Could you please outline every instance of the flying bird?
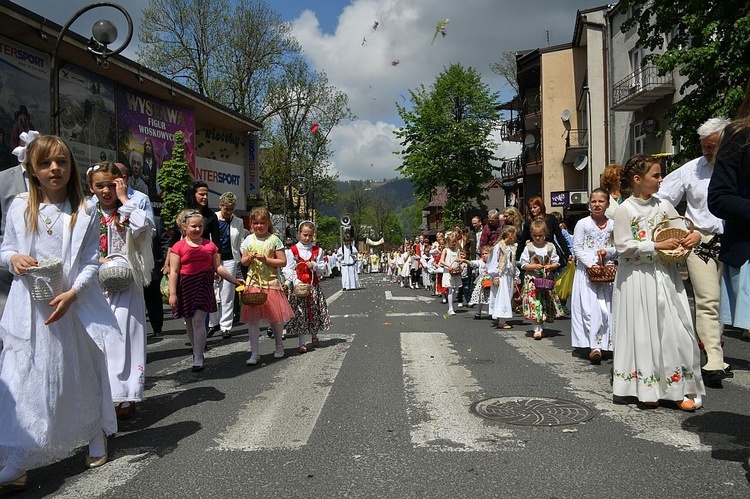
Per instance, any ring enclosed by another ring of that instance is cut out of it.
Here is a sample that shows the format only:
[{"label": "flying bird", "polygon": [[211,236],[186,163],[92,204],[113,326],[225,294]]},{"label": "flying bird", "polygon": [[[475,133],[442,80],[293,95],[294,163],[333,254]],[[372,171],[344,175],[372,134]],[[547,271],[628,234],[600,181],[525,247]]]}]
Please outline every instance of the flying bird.
[{"label": "flying bird", "polygon": [[447,18],[443,21],[441,21],[437,23],[434,35],[431,44],[434,44],[434,42],[438,34],[441,34],[444,38],[447,34],[447,26],[449,22],[449,18]]},{"label": "flying bird", "polygon": [[400,60],[396,59],[395,59],[391,61],[391,66],[395,66],[394,67],[400,64]]},{"label": "flying bird", "polygon": [[363,37],[363,39],[361,43],[362,47],[363,46],[367,43],[366,37]]},{"label": "flying bird", "polygon": [[378,29],[379,23],[378,21],[374,21],[373,27],[372,25],[373,30],[377,30]]}]

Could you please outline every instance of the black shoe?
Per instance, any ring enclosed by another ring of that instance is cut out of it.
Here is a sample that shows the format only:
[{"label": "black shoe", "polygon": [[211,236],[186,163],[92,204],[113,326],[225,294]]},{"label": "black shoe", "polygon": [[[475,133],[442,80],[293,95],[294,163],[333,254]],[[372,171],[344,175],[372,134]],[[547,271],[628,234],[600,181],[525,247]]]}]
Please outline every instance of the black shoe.
[{"label": "black shoe", "polygon": [[231,332],[228,330],[223,330],[221,333],[222,340],[223,339],[230,339],[232,336]]},{"label": "black shoe", "polygon": [[474,314],[474,320],[480,320],[482,318],[481,314]]},{"label": "black shoe", "polygon": [[214,334],[220,331],[220,327],[221,326],[217,325],[209,328],[207,332],[207,338],[210,338],[214,336]]},{"label": "black shoe", "polygon": [[708,382],[713,383],[720,381],[727,378],[733,378],[734,374],[733,372],[724,369],[716,370],[706,370],[702,369],[701,371],[704,381]]},{"label": "black shoe", "polygon": [[163,332],[161,331],[154,331],[153,334],[154,337],[161,337],[163,336]]},{"label": "black shoe", "polygon": [[200,372],[204,370],[204,365],[196,366],[198,365],[193,365],[192,368],[192,372],[197,373],[195,372]]}]

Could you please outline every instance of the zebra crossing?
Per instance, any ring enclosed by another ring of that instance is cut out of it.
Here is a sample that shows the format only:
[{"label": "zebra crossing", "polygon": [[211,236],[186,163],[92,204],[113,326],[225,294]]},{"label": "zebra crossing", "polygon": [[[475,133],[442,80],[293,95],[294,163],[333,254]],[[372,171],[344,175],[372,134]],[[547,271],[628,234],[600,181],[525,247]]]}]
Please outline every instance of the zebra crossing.
[{"label": "zebra crossing", "polygon": [[[410,309],[375,310],[376,306],[357,308],[348,302],[334,308],[338,317],[350,319],[349,325],[320,335],[322,347],[304,355],[292,355],[255,370],[237,369],[237,376],[256,381],[263,373],[263,381],[256,390],[232,394],[231,409],[217,422],[201,427],[204,436],[195,452],[202,459],[253,459],[260,453],[304,455],[313,450],[329,422],[320,418],[334,399],[337,385],[349,383],[343,373],[351,374],[377,333],[380,341],[393,347],[393,355],[401,369],[401,384],[387,393],[401,398],[395,419],[403,422],[404,445],[414,452],[435,455],[517,456],[529,451],[529,429],[493,422],[476,416],[470,409],[473,403],[495,395],[483,376],[476,372],[466,352],[469,345],[461,345],[461,324],[474,326],[478,323],[445,320],[419,302],[408,303]],[[569,347],[552,340],[532,341],[518,329],[507,331],[482,329],[482,334],[491,335],[503,351],[518,358],[528,369],[543,371],[556,382],[560,397],[581,402],[595,411],[595,417],[628,437],[706,458],[717,450],[684,425],[686,414],[673,410],[641,411],[633,406],[613,405],[607,370],[572,360]],[[70,477],[55,493],[56,497],[104,497],[138,479],[139,475],[158,468],[159,449],[146,446],[119,451],[116,442],[108,465]],[[191,360],[186,354],[159,363],[159,369],[149,370],[143,412],[148,412],[148,400],[176,398],[209,379],[196,378],[190,371]],[[234,340],[225,342],[215,341],[206,355],[209,373],[222,359],[242,357],[248,348],[246,341]],[[739,369],[730,388],[744,392],[750,385],[750,373]],[[161,343],[166,352],[184,348],[184,335],[167,336]],[[742,452],[742,441],[722,444],[724,449]],[[376,334],[369,329],[375,317],[385,322]],[[272,341],[264,339],[260,349],[270,352]],[[584,425],[562,431],[586,431]],[[331,303],[346,295],[333,293]],[[351,314],[340,313],[349,309],[358,310]],[[401,318],[405,321],[389,321],[389,317]],[[409,323],[408,317],[420,318]],[[392,302],[399,307],[405,302]],[[382,288],[376,294],[383,297]]]}]

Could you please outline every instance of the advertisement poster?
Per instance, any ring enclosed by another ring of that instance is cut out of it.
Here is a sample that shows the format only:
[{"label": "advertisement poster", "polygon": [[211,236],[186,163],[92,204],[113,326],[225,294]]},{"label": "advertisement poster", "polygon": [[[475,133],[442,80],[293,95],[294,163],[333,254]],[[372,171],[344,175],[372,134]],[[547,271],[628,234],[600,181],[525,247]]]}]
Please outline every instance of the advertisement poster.
[{"label": "advertisement poster", "polygon": [[[103,161],[116,162],[116,130],[114,85],[111,81],[71,64],[66,64],[59,72],[60,131],[60,135],[70,146],[81,174],[84,178],[86,170],[95,163]],[[87,184],[84,179],[84,192],[88,194]]]},{"label": "advertisement poster", "polygon": [[17,158],[10,153],[17,146],[20,133],[35,129],[45,134],[50,132],[50,89],[49,56],[43,53],[4,38],[0,36],[0,110],[0,171],[17,165]]},{"label": "advertisement poster", "polygon": [[195,137],[196,146],[195,153],[196,158],[195,179],[205,181],[209,187],[209,206],[218,209],[218,198],[223,192],[232,191],[237,197],[236,209],[241,212],[246,210],[246,198],[244,186],[246,185],[246,168],[245,170],[247,147],[246,141],[249,136],[245,133],[237,133],[229,130],[214,128],[198,128]]},{"label": "advertisement poster", "polygon": [[259,177],[259,138],[257,134],[250,134],[248,142],[248,155],[247,159],[248,169],[246,192],[249,195],[256,195],[260,194]]},{"label": "advertisement poster", "polygon": [[160,194],[161,189],[156,180],[156,175],[164,161],[171,159],[175,132],[183,131],[185,143],[185,159],[189,165],[191,173],[195,176],[195,123],[193,110],[161,100],[126,87],[119,87],[117,91],[117,117],[119,136],[118,161],[128,165],[136,188],[147,191],[154,207],[158,209],[162,206]]}]

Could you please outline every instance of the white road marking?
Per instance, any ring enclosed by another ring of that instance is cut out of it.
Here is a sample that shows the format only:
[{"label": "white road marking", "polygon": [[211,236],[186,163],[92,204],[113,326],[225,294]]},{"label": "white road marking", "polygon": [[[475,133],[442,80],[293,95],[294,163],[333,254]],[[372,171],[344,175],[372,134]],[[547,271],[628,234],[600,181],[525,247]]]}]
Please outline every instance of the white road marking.
[{"label": "white road marking", "polygon": [[603,416],[611,418],[633,431],[636,438],[671,446],[684,451],[710,451],[711,447],[700,442],[700,437],[696,433],[682,429],[684,414],[678,410],[662,409],[643,411],[632,405],[617,405],[612,402],[612,392],[608,374],[597,373],[586,360],[571,359],[569,352],[561,349],[546,341],[534,341],[516,332],[494,331],[527,358],[541,367],[550,371],[567,381],[571,392],[590,406],[594,408]]},{"label": "white road marking", "polygon": [[306,445],[343,362],[345,355],[354,335],[318,335],[322,343],[329,339],[342,338],[346,341],[307,354],[289,358],[279,371],[270,387],[243,407],[235,422],[216,440],[218,445],[213,450],[236,450],[247,451],[264,450],[297,449]]},{"label": "white road marking", "polygon": [[481,388],[465,367],[461,366],[459,357],[444,333],[428,333],[406,332],[400,334],[408,414],[411,427],[411,439],[414,447],[440,451],[498,451],[519,449],[524,446],[523,442],[514,438],[512,432],[486,422],[470,412],[471,403],[481,399]]},{"label": "white road marking", "polygon": [[57,490],[54,494],[55,498],[68,499],[78,499],[82,497],[110,497],[112,490],[125,484],[134,478],[158,456],[157,449],[140,449],[141,453],[118,456],[115,452],[105,466],[89,470],[65,481],[64,490]]},{"label": "white road marking", "polygon": [[440,315],[436,312],[423,312],[407,313],[403,313],[397,312],[395,313],[386,313],[385,315],[388,317],[419,317],[436,316]]},{"label": "white road marking", "polygon": [[326,303],[329,305],[335,301],[343,294],[343,290],[340,289],[327,298]]},{"label": "white road marking", "polygon": [[385,291],[385,296],[386,300],[399,301],[414,301],[429,302],[433,302],[434,298],[419,296],[397,296],[399,297],[393,296],[392,291]]},{"label": "white road marking", "polygon": [[331,318],[365,318],[369,317],[369,313],[359,313],[355,314],[346,314],[334,315],[330,315]]}]

